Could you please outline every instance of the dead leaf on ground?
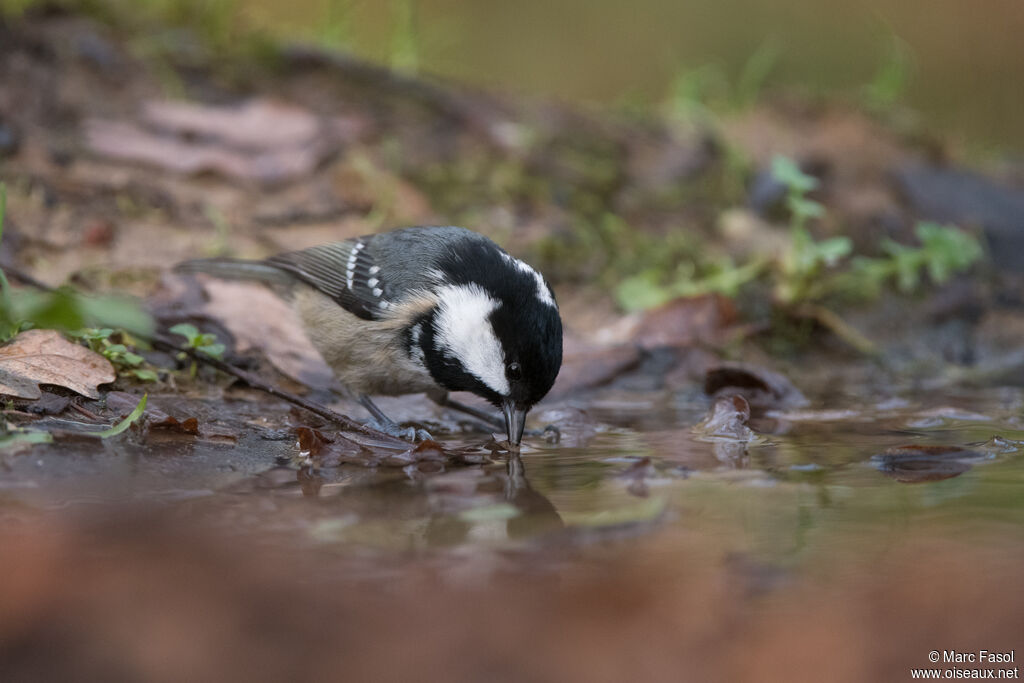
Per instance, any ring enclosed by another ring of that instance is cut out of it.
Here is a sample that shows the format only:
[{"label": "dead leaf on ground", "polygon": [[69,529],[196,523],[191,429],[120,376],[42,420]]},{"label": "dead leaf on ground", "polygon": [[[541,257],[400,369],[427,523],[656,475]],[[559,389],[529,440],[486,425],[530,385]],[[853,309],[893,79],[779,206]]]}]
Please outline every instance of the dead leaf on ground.
[{"label": "dead leaf on ground", "polygon": [[603,386],[611,382],[621,375],[637,367],[643,359],[643,354],[634,344],[626,344],[610,347],[589,348],[584,345],[567,342],[564,360],[555,384],[550,393],[551,397],[560,397]]},{"label": "dead leaf on ground", "polygon": [[676,299],[645,313],[634,330],[634,340],[642,348],[649,350],[665,346],[676,347],[691,346],[697,344],[720,344],[728,328],[735,324],[738,319],[738,313],[731,299],[715,293],[701,296]]},{"label": "dead leaf on ground", "polygon": [[873,464],[883,473],[903,483],[919,483],[949,479],[960,475],[972,468],[972,462],[983,460],[988,457],[985,453],[957,446],[928,445],[912,444],[892,448],[871,458]]},{"label": "dead leaf on ground", "polygon": [[91,398],[99,398],[98,385],[113,382],[116,378],[114,368],[103,356],[70,341],[54,330],[28,330],[20,334],[11,342],[0,348],[0,394],[29,399],[39,399],[42,395],[39,384],[49,384],[64,387]]},{"label": "dead leaf on ground", "polygon": [[321,133],[321,127],[317,118],[305,109],[282,102],[263,99],[255,99],[238,106],[230,107],[166,101],[149,101],[142,105],[142,118],[146,123],[173,133],[219,140],[225,144],[244,149],[261,150],[305,144]]},{"label": "dead leaf on ground", "polygon": [[[206,424],[201,426],[198,418],[194,416],[177,416],[171,415],[150,402],[137,423],[145,435],[161,433],[166,437],[173,435],[181,435],[200,438],[205,441],[232,443],[237,441],[238,435],[235,431],[222,427],[217,427]],[[134,410],[141,398],[124,392],[109,392],[106,398],[107,410],[122,418]]]},{"label": "dead leaf on ground", "polygon": [[733,439],[743,441],[751,441],[757,438],[755,433],[747,426],[751,413],[750,406],[744,397],[737,394],[720,397],[714,403],[710,414],[694,428],[694,432],[710,437]]},{"label": "dead leaf on ground", "polygon": [[743,396],[755,412],[779,408],[797,407],[807,405],[807,398],[784,375],[755,365],[742,363],[723,363],[708,370],[705,377],[704,391],[708,395],[714,397],[738,394]]},{"label": "dead leaf on ground", "polygon": [[324,160],[336,151],[343,137],[355,137],[359,132],[360,126],[324,125],[310,112],[288,104],[263,100],[255,100],[239,106],[227,107],[184,103],[150,102],[144,105],[140,122],[90,119],[85,122],[86,143],[92,152],[109,159],[140,162],[163,169],[184,174],[215,172],[230,178],[272,184],[287,182],[309,174]]},{"label": "dead leaf on ground", "polygon": [[251,349],[259,349],[280,372],[311,388],[326,389],[335,385],[333,373],[302,331],[303,326],[290,306],[262,285],[204,278],[203,287],[209,299],[202,307],[201,312],[222,323],[236,340],[236,352],[243,353]]}]

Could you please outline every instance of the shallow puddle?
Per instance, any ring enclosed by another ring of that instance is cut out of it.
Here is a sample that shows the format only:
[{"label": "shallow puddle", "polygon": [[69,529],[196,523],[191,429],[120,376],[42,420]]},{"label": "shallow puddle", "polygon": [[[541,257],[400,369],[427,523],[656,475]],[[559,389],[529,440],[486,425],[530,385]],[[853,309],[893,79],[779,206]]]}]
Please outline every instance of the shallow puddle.
[{"label": "shallow puddle", "polygon": [[[304,457],[287,430],[243,431],[236,444],[227,444],[171,435],[140,444],[138,434],[105,442],[60,442],[6,457],[0,499],[8,517],[52,510],[68,515],[125,504],[152,503],[183,519],[263,542],[341,552],[439,551],[474,548],[529,550],[540,561],[548,549],[579,548],[676,529],[714,540],[715,544],[787,567],[840,544],[887,543],[921,523],[944,525],[955,538],[961,529],[1018,535],[1024,518],[1024,393],[1017,389],[992,390],[776,411],[751,419],[755,431],[748,440],[703,435],[694,428],[708,408],[707,400],[608,392],[591,400],[586,411],[567,405],[539,411],[538,418],[553,421],[561,433],[558,444],[532,436],[519,459],[495,452],[486,464],[461,466],[425,461],[401,467],[323,466],[317,457]],[[235,402],[231,417],[224,416],[225,404],[207,404],[211,421],[245,425],[256,406]],[[448,445],[477,445],[486,436],[468,434],[444,439]]]}]

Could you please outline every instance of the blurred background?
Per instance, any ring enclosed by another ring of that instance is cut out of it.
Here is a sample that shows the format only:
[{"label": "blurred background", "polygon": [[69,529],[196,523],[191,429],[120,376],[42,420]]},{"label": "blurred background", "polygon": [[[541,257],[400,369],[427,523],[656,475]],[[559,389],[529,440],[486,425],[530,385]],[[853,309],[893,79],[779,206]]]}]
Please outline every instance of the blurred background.
[{"label": "blurred background", "polygon": [[[386,680],[519,681],[906,680],[933,648],[1022,650],[1024,588],[1024,194],[1024,0],[560,0],[0,0],[0,394],[10,376],[37,392],[5,393],[0,408],[0,680],[219,680]],[[423,451],[368,443],[348,451],[328,437],[335,427],[187,355],[210,356],[359,420],[367,416],[340,388],[284,303],[260,285],[176,276],[172,264],[202,256],[254,258],[414,224],[459,224],[478,230],[539,269],[555,288],[566,333],[560,379],[530,419],[534,432],[520,459],[496,447],[487,430],[417,396],[383,397],[381,407],[399,422],[423,427],[444,442]],[[24,345],[41,331],[85,359],[53,373],[44,362],[13,367],[10,357],[54,355]]]},{"label": "blurred background", "polygon": [[494,0],[291,0],[223,0],[248,23],[278,35],[346,49],[376,61],[515,92],[624,106],[663,101],[675,92],[714,100],[754,98],[762,84],[783,85],[812,94],[825,93],[879,100],[901,98],[919,112],[925,121],[982,149],[1006,145],[1024,150],[1024,126],[1019,125],[1024,106],[1024,54],[1019,41],[1024,32],[1024,6],[1017,0],[858,0],[854,2],[839,0],[638,0],[629,4],[607,0],[527,0],[511,3]]}]

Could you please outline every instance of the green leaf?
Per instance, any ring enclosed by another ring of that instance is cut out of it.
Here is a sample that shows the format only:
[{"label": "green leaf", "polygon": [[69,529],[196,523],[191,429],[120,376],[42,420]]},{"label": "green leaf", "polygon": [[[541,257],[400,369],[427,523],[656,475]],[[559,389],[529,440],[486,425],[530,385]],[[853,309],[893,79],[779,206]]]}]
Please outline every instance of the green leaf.
[{"label": "green leaf", "polygon": [[159,376],[154,370],[146,369],[133,369],[128,372],[141,381],[146,381],[155,382],[159,380]]},{"label": "green leaf", "polygon": [[815,201],[807,199],[801,196],[790,196],[787,200],[787,205],[793,215],[801,219],[815,218],[819,218],[824,215],[825,210],[823,205]]},{"label": "green leaf", "polygon": [[141,356],[132,352],[125,352],[119,360],[125,365],[134,366],[140,365],[145,359]]},{"label": "green leaf", "polygon": [[226,348],[224,344],[218,343],[214,343],[212,344],[207,344],[197,347],[196,350],[214,358],[221,358]]},{"label": "green leaf", "polygon": [[190,346],[200,335],[199,330],[194,325],[187,323],[179,323],[169,329],[169,332],[183,336],[187,339]]},{"label": "green leaf", "polygon": [[626,279],[621,282],[616,289],[616,296],[619,303],[626,311],[644,310],[656,307],[665,303],[672,298],[672,293],[658,281],[658,277],[656,273],[648,271]]},{"label": "green leaf", "polygon": [[822,241],[816,244],[815,249],[817,257],[827,265],[830,266],[834,265],[837,261],[850,254],[852,250],[852,241],[847,237],[841,236]]},{"label": "green leaf", "polygon": [[110,328],[84,328],[77,330],[68,331],[69,336],[80,340],[97,341],[104,340],[110,337],[115,331]]},{"label": "green leaf", "polygon": [[804,173],[796,163],[790,158],[779,155],[773,158],[771,165],[771,174],[776,180],[784,185],[793,193],[804,194],[813,190],[819,186],[819,181],[813,176]]},{"label": "green leaf", "polygon": [[148,398],[148,394],[145,394],[132,412],[124,419],[109,429],[95,433],[101,438],[107,438],[115,436],[127,430],[133,422],[137,420],[144,412]]}]

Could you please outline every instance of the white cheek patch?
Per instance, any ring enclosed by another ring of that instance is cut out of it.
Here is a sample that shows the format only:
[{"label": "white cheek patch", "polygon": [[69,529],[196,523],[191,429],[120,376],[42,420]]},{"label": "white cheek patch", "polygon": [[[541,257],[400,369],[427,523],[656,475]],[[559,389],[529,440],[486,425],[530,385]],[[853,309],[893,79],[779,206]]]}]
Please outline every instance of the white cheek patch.
[{"label": "white cheek patch", "polygon": [[459,361],[464,369],[500,395],[507,395],[510,390],[508,381],[505,375],[505,362],[503,350],[488,319],[489,315],[501,304],[493,299],[477,284],[465,285],[448,285],[438,289],[438,309],[435,322],[436,333],[435,344],[439,351]]},{"label": "white cheek patch", "polygon": [[524,262],[507,254],[503,254],[506,260],[522,272],[532,276],[535,279],[537,288],[537,298],[541,303],[557,309],[557,305],[552,296],[548,287],[540,273]]}]

